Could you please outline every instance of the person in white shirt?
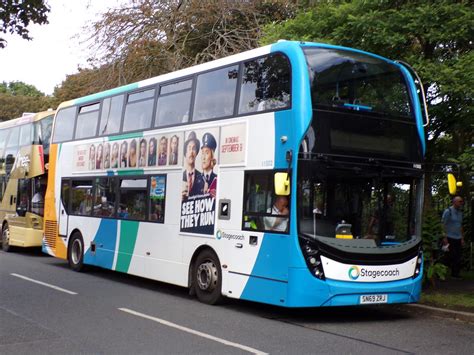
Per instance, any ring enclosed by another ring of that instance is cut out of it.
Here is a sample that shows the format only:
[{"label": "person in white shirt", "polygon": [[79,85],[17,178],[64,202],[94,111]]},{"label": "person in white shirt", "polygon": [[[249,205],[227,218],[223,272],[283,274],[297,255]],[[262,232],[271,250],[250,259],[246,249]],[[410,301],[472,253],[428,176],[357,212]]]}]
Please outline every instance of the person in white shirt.
[{"label": "person in white shirt", "polygon": [[271,213],[273,215],[280,215],[285,217],[274,217],[272,216],[264,217],[264,221],[265,229],[268,230],[282,232],[286,232],[288,227],[288,218],[289,214],[288,203],[288,198],[285,196],[276,196],[273,206],[267,210],[267,213]]}]

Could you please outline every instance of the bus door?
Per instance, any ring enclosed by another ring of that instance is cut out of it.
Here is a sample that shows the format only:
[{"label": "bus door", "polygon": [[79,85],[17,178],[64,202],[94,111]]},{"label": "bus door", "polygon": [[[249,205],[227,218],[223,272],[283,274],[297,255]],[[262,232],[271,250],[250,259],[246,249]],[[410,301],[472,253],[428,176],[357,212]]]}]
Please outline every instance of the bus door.
[{"label": "bus door", "polygon": [[58,213],[58,232],[60,236],[67,236],[68,222],[68,216],[71,211],[70,201],[71,197],[70,198],[71,186],[71,181],[68,179],[63,179],[61,185],[61,199],[58,205],[59,208]]}]

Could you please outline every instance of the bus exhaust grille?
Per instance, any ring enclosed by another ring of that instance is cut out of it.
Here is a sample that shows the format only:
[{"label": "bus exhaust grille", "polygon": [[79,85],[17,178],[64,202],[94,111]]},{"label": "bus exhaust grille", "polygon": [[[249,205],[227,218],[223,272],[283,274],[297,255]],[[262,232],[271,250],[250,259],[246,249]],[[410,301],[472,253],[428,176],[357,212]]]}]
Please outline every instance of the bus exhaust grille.
[{"label": "bus exhaust grille", "polygon": [[46,220],[45,223],[45,233],[44,231],[45,238],[45,242],[47,246],[53,249],[55,249],[56,245],[56,238],[58,230],[57,222],[55,221]]}]

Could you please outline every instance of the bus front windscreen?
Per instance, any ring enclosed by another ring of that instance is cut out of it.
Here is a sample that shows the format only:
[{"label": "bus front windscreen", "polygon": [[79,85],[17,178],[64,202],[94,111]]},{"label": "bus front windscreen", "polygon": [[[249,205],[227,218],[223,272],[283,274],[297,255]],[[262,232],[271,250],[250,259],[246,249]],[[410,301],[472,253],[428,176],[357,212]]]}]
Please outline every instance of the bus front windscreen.
[{"label": "bus front windscreen", "polygon": [[315,137],[314,142],[308,149],[313,153],[319,154],[353,156],[380,159],[418,162],[422,160],[421,136],[417,126],[406,80],[399,66],[394,63],[375,56],[353,51],[318,47],[305,47],[304,50],[310,74],[313,115],[312,128]]},{"label": "bus front windscreen", "polygon": [[377,244],[396,243],[402,243],[412,238],[416,233],[415,221],[417,188],[419,188],[419,179],[415,176],[408,176],[404,174],[385,176],[374,170],[364,172],[318,166],[309,162],[302,162],[301,175],[299,186],[299,204],[302,208],[299,220],[301,233],[314,238],[328,238],[362,240],[373,239]]},{"label": "bus front windscreen", "polygon": [[310,71],[311,79],[313,107],[329,107],[344,110],[371,112],[404,120],[414,121],[407,85],[400,70],[397,66],[377,57],[357,52],[335,49],[310,47],[304,49]]}]

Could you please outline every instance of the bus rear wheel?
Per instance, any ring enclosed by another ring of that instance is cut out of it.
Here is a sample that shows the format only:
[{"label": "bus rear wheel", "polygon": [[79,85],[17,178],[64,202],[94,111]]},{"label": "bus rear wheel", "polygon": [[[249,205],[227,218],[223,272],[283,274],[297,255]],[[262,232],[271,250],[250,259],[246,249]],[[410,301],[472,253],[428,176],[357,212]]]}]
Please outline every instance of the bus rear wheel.
[{"label": "bus rear wheel", "polygon": [[197,257],[194,268],[193,284],[197,298],[200,301],[207,304],[214,305],[219,303],[223,300],[222,291],[222,274],[220,262],[216,254],[212,251],[207,249],[201,252]]},{"label": "bus rear wheel", "polygon": [[2,250],[5,252],[9,252],[11,249],[10,242],[10,234],[9,229],[7,224],[5,224],[2,230],[2,240],[1,238]]},{"label": "bus rear wheel", "polygon": [[71,237],[68,250],[68,260],[70,268],[75,271],[80,272],[84,270],[83,258],[84,256],[84,243],[81,235],[79,232],[75,232]]}]

